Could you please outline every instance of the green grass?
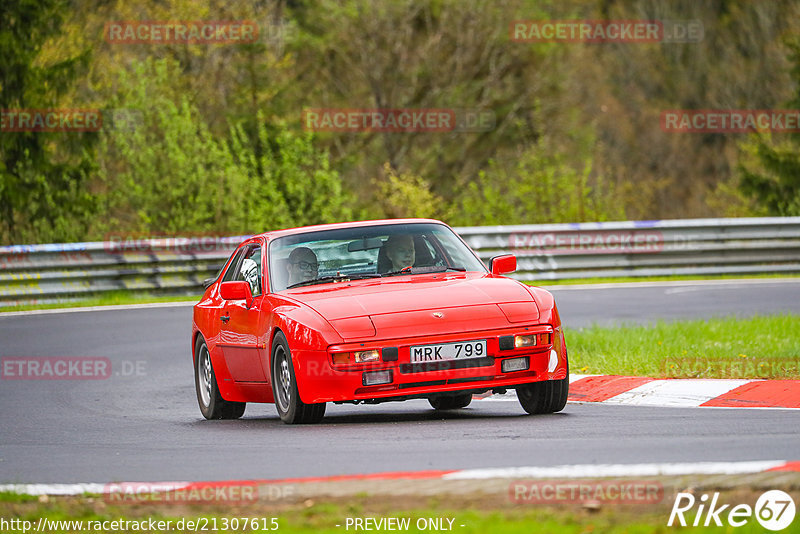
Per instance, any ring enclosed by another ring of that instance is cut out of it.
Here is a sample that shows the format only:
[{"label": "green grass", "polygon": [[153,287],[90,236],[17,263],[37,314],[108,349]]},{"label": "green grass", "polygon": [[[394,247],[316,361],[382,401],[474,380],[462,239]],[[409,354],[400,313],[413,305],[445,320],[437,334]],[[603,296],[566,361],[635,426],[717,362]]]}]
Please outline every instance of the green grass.
[{"label": "green grass", "polygon": [[731,318],[668,322],[659,322],[649,326],[593,327],[578,329],[564,328],[570,356],[571,372],[590,374],[620,374],[642,376],[682,378],[749,378],[800,379],[800,315],[788,314],[745,319]]},{"label": "green grass", "polygon": [[4,307],[0,308],[0,313],[6,312],[36,310],[70,308],[100,306],[123,305],[169,302],[183,302],[188,301],[197,302],[200,298],[200,292],[196,295],[157,295],[145,293],[134,293],[126,291],[115,291],[92,296],[85,299],[67,302],[42,304],[29,304]]},{"label": "green grass", "polygon": [[571,285],[594,284],[621,283],[654,282],[693,281],[734,280],[769,279],[800,278],[800,274],[784,273],[776,273],[774,274],[757,274],[723,275],[712,276],[706,275],[685,275],[642,277],[602,277],[586,279],[571,279],[549,280],[525,281],[526,284],[541,287],[555,285]]},{"label": "green grass", "polygon": [[[47,503],[20,503],[0,495],[0,516],[6,520],[18,519],[32,522],[34,531],[39,518],[66,521],[82,521],[84,532],[95,521],[134,520],[172,520],[173,533],[178,520],[201,520],[210,529],[216,519],[217,529],[213,532],[254,532],[240,527],[236,530],[220,528],[224,519],[243,518],[278,519],[278,532],[308,534],[356,532],[353,526],[346,528],[346,518],[410,518],[409,532],[426,532],[415,527],[419,518],[437,518],[452,519],[452,532],[467,534],[528,534],[533,532],[579,534],[595,532],[610,533],[669,533],[677,527],[666,527],[671,503],[663,503],[655,508],[640,509],[635,506],[605,506],[598,510],[587,510],[577,504],[538,506],[502,504],[496,505],[459,506],[453,497],[447,505],[436,504],[440,497],[382,497],[376,496],[324,502],[309,500],[298,504],[271,505],[259,503],[231,508],[216,506],[163,505],[159,507],[116,507],[103,504],[101,498],[50,498]],[[735,531],[746,533],[762,531],[755,520]],[[723,528],[707,529],[690,527],[693,532],[732,532]],[[79,531],[55,527],[46,531],[55,534]],[[149,533],[162,532],[145,527],[124,531]],[[410,500],[420,502],[418,506],[403,506]],[[23,532],[18,529],[3,529],[10,533]]]}]

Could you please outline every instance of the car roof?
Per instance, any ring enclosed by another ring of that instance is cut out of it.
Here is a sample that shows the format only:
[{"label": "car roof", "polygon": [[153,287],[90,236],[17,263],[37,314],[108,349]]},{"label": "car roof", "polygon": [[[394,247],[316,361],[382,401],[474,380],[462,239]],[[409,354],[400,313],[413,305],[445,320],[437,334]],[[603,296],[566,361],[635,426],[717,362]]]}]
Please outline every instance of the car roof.
[{"label": "car roof", "polygon": [[315,231],[363,227],[386,225],[397,225],[413,223],[432,223],[446,225],[442,222],[434,219],[414,218],[406,219],[392,219],[372,220],[325,224],[286,229],[265,232],[254,237],[263,237],[269,239]]}]

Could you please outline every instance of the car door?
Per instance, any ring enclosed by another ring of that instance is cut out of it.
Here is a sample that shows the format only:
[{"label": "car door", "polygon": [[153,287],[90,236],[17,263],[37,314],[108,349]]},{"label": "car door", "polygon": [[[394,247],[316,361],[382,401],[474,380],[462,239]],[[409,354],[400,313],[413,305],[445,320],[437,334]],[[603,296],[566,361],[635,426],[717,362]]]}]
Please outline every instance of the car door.
[{"label": "car door", "polygon": [[222,306],[220,338],[219,346],[233,380],[237,382],[267,382],[262,363],[266,356],[265,349],[259,345],[262,308],[266,302],[263,296],[264,290],[263,247],[260,241],[245,245],[246,249],[241,260],[237,266],[231,281],[245,281],[250,284],[253,298],[249,306],[245,299],[224,301]]}]

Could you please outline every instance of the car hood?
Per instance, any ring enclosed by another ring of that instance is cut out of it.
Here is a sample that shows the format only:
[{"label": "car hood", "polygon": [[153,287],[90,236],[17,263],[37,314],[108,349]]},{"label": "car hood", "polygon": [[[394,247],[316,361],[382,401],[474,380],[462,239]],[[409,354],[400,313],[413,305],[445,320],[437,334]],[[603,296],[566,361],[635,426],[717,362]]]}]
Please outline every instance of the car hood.
[{"label": "car hood", "polygon": [[402,337],[507,327],[512,324],[535,322],[539,316],[539,311],[530,292],[519,283],[511,279],[471,273],[440,273],[429,275],[396,276],[390,279],[367,280],[312,286],[292,291],[290,296],[314,309],[328,321],[344,339]]}]

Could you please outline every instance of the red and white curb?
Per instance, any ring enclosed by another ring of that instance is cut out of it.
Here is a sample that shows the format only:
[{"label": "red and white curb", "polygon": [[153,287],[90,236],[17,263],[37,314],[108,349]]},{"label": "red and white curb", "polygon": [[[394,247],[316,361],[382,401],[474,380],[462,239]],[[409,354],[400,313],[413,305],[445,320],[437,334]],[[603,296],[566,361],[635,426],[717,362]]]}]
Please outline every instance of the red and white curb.
[{"label": "red and white curb", "polygon": [[[571,375],[568,402],[601,402],[607,404],[670,407],[774,408],[800,409],[800,380],[716,379],[658,379],[654,378],[612,375]],[[516,393],[512,390],[504,395],[495,395],[480,399],[484,401],[516,401]]]},{"label": "red and white curb", "polygon": [[771,460],[763,461],[672,463],[622,464],[591,464],[542,467],[538,466],[452,470],[411,471],[317,477],[254,480],[193,482],[137,482],[54,484],[10,484],[0,485],[0,491],[31,495],[69,496],[89,494],[107,494],[125,487],[147,488],[151,492],[166,492],[170,491],[245,486],[302,484],[384,480],[474,480],[504,478],[546,478],[565,479],[659,476],[708,475],[737,475],[776,472],[800,472],[800,461]]}]

